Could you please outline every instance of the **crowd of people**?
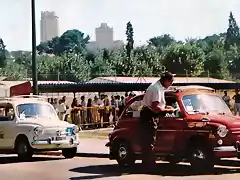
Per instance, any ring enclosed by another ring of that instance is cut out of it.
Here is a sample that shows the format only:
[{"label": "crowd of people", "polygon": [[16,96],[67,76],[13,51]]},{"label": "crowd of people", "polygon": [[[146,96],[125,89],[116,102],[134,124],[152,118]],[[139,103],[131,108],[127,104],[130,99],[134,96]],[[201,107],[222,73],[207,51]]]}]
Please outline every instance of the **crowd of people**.
[{"label": "crowd of people", "polygon": [[133,93],[125,93],[125,97],[118,95],[110,97],[102,93],[99,97],[94,95],[94,98],[86,98],[85,96],[81,96],[79,100],[77,98],[73,98],[70,108],[66,102],[66,96],[64,96],[59,100],[59,102],[57,98],[48,98],[48,102],[52,104],[59,116],[60,120],[66,121],[70,118],[72,123],[78,125],[82,127],[101,127],[99,126],[107,127],[116,122],[117,118],[122,112],[126,104],[132,97],[137,95]]}]

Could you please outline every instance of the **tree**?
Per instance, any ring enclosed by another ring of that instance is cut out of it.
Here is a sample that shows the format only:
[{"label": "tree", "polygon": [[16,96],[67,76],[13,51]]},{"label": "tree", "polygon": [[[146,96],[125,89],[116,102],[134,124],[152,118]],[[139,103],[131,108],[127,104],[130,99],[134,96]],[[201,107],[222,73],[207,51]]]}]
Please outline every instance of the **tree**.
[{"label": "tree", "polygon": [[61,55],[65,53],[73,53],[71,52],[81,53],[85,50],[87,42],[88,43],[90,39],[90,38],[87,34],[85,37],[85,34],[79,30],[73,29],[74,30],[69,30],[63,33],[61,37],[54,37],[52,40],[45,42],[40,43],[37,47],[37,50],[39,54],[43,54],[44,53],[48,54]]},{"label": "tree", "polygon": [[1,68],[5,67],[6,63],[6,51],[5,47],[6,47],[4,44],[3,40],[0,38],[0,68]]},{"label": "tree", "polygon": [[229,79],[230,75],[229,70],[229,64],[227,59],[226,52],[224,49],[224,39],[219,39],[213,46],[212,50],[206,55],[206,60],[204,63],[204,67],[205,71],[209,71],[211,77],[225,79]]},{"label": "tree", "polygon": [[238,26],[236,21],[232,13],[233,12],[230,12],[229,21],[228,30],[227,28],[226,37],[225,47],[228,48],[232,45],[237,44],[239,44],[240,40],[240,37],[239,26]]},{"label": "tree", "polygon": [[130,21],[129,23],[128,21],[126,30],[127,42],[126,49],[127,53],[127,57],[130,59],[131,57],[131,53],[134,47],[134,34],[133,27]]},{"label": "tree", "polygon": [[174,43],[176,43],[175,39],[168,34],[164,34],[164,35],[154,37],[149,39],[148,42],[149,45],[154,45],[152,46],[164,48]]},{"label": "tree", "polygon": [[69,30],[64,33],[63,34],[59,39],[58,54],[61,54],[65,52],[68,53],[74,52],[73,51],[77,53],[82,53],[82,51],[86,48],[86,44],[89,42],[90,38],[88,35],[85,38],[85,34],[79,30],[73,29],[74,30]]},{"label": "tree", "polygon": [[187,70],[189,76],[199,76],[204,71],[204,67],[205,55],[201,48],[197,47],[196,45],[186,44],[175,44],[168,46],[164,51],[162,57],[162,63],[167,69],[167,70],[177,74],[178,75],[185,75]]}]

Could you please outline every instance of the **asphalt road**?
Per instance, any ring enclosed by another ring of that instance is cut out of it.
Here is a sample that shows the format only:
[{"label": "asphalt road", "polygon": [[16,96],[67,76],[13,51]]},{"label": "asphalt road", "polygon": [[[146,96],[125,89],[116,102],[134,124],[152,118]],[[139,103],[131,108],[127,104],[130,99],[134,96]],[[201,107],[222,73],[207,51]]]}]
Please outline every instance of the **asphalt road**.
[{"label": "asphalt road", "polygon": [[3,180],[14,180],[12,179],[21,180],[31,179],[36,180],[68,180],[101,179],[103,180],[118,179],[130,180],[136,178],[145,180],[150,179],[152,180],[157,179],[162,179],[166,180],[179,179],[183,180],[187,179],[196,180],[194,179],[215,180],[215,179],[222,180],[232,180],[240,178],[240,161],[234,160],[224,160],[221,162],[221,166],[219,166],[215,169],[213,173],[209,174],[195,174],[191,173],[189,164],[182,164],[174,166],[170,166],[168,163],[162,162],[158,162],[158,171],[152,175],[147,175],[142,172],[140,164],[137,164],[135,168],[131,170],[129,169],[122,169],[117,166],[115,161],[111,161],[107,159],[101,158],[89,158],[77,157],[73,159],[64,159],[60,157],[35,156],[33,162],[23,162],[21,163],[17,162],[16,157],[8,156],[2,156],[0,159],[0,179]]}]

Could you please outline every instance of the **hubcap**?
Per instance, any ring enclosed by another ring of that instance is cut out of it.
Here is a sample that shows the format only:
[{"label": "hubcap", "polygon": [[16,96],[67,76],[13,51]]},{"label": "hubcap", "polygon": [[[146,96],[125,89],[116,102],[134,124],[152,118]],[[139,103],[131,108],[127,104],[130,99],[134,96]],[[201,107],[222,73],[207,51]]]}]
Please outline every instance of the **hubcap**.
[{"label": "hubcap", "polygon": [[18,147],[18,153],[21,154],[25,154],[27,151],[27,145],[26,147],[25,143],[20,143]]},{"label": "hubcap", "polygon": [[205,156],[203,152],[199,150],[196,150],[193,154],[193,158],[196,160],[201,160],[205,159]]},{"label": "hubcap", "polygon": [[125,159],[127,155],[127,151],[125,147],[123,147],[123,146],[119,148],[119,156],[121,159]]}]

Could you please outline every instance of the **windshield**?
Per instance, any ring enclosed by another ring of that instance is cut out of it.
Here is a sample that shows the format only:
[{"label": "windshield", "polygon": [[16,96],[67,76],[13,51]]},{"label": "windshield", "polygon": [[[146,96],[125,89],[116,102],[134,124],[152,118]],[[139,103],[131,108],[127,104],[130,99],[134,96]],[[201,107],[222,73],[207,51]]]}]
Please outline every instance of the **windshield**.
[{"label": "windshield", "polygon": [[21,104],[17,106],[17,112],[19,117],[27,117],[25,118],[32,117],[51,118],[57,118],[57,117],[56,113],[51,105],[47,104],[30,103],[28,104]]},{"label": "windshield", "polygon": [[182,99],[185,110],[189,113],[210,113],[214,112],[218,113],[231,114],[231,112],[230,110],[224,101],[219,97],[215,95],[203,94],[197,94],[195,95],[189,95],[183,96],[183,98]]}]

